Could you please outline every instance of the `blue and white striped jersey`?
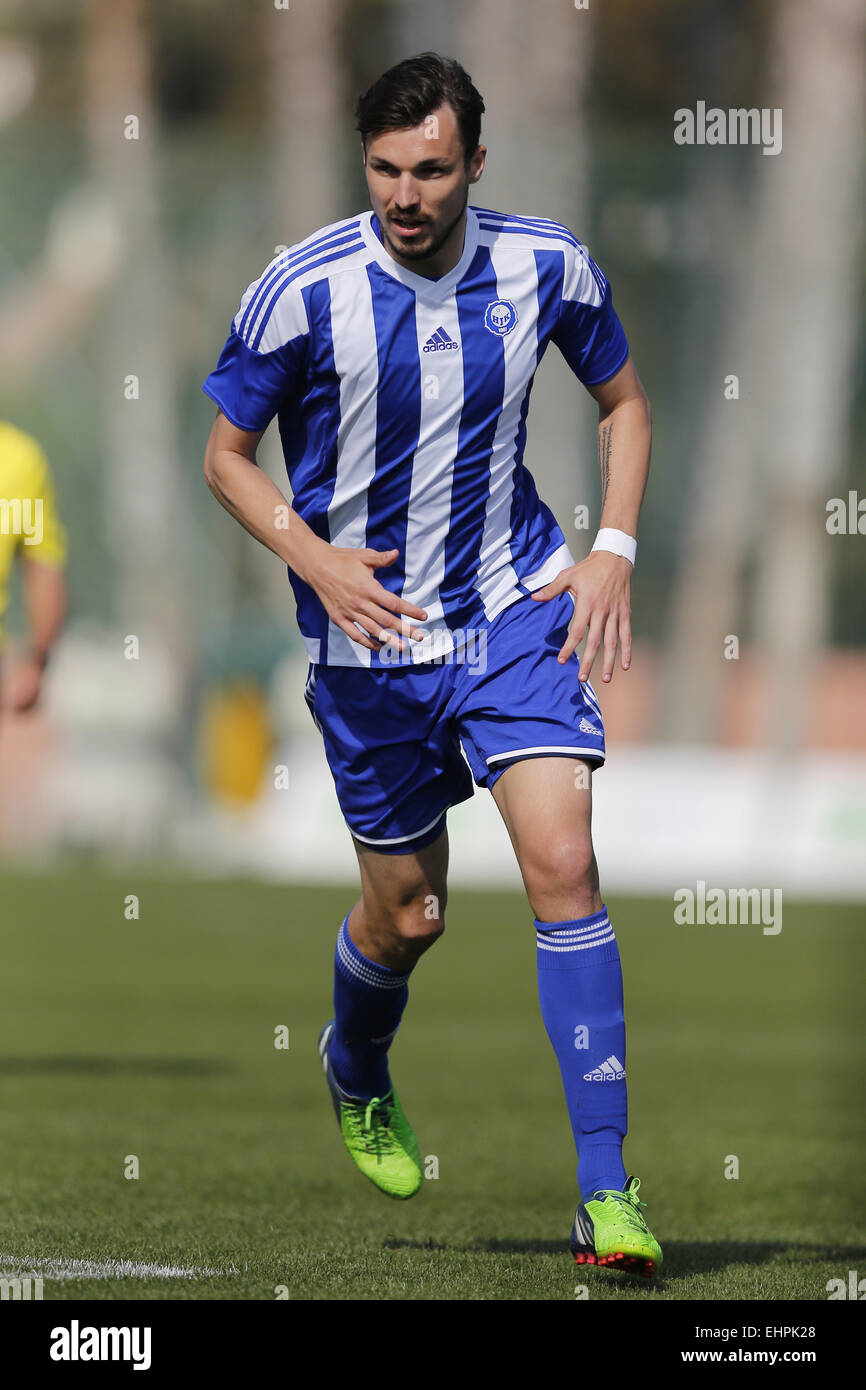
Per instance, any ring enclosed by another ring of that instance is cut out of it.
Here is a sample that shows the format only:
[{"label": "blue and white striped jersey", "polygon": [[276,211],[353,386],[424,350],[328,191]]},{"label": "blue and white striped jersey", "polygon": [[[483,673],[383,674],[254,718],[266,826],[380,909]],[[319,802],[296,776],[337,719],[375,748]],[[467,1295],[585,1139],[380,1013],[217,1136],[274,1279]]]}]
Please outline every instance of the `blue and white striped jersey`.
[{"label": "blue and white striped jersey", "polygon": [[[337,546],[400,551],[394,564],[375,573],[383,585],[426,610],[428,638],[412,647],[414,661],[428,660],[460,644],[460,634],[484,628],[511,603],[548,582],[572,560],[556,518],[539,497],[523,460],[529,399],[534,375],[548,342],[554,341],[581,382],[593,386],[611,377],[626,361],[628,346],[605,277],[570,230],[553,221],[468,207],[464,251],[452,271],[435,281],[399,265],[385,249],[372,211],[329,225],[276,257],[244,293],[219,362],[202,387],[236,427],[259,432],[276,414],[295,508],[317,534]],[[339,665],[394,664],[352,641],[331,621],[312,589],[290,572],[302,635],[311,661]]]}]

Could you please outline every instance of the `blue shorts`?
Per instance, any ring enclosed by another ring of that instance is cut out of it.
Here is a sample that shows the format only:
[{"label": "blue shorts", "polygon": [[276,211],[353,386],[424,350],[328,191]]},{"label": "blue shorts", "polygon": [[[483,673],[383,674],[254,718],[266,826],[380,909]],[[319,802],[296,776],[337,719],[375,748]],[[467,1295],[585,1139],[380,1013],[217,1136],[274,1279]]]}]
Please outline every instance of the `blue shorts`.
[{"label": "blue shorts", "polygon": [[556,662],[575,608],[568,592],[544,603],[525,596],[507,607],[488,627],[468,638],[460,656],[384,669],[311,664],[304,697],[322,734],[342,813],[354,838],[383,853],[411,853],[434,841],[444,829],[446,809],[473,796],[473,782],[491,788],[510,763],[532,757],[562,755],[601,765],[605,757],[604,728],[597,698],[590,684],[578,681],[579,659],[575,653],[564,665]]}]

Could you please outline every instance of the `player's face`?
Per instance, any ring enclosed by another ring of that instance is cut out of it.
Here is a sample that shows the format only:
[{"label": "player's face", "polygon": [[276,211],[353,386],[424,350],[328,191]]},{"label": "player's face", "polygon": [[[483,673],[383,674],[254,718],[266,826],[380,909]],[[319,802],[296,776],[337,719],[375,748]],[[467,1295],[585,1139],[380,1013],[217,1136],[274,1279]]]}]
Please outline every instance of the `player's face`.
[{"label": "player's face", "polygon": [[456,263],[461,253],[469,185],[477,181],[483,168],[485,149],[480,145],[467,166],[456,116],[447,103],[429,116],[418,127],[382,132],[369,138],[366,151],[365,168],[371,204],[379,222],[387,248],[398,262],[414,265],[415,269],[444,273]]}]

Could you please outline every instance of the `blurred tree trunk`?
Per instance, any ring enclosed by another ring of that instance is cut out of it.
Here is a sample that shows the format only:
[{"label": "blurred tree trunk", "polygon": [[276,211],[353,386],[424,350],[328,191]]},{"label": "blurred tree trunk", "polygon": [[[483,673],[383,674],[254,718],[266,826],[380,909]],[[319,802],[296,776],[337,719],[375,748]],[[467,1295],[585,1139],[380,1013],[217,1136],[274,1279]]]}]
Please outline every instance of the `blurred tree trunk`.
[{"label": "blurred tree trunk", "polygon": [[826,502],[842,485],[859,303],[853,289],[859,280],[858,255],[862,234],[864,111],[866,103],[866,12],[862,0],[825,0],[819,8],[807,0],[790,0],[778,9],[776,47],[784,122],[783,153],[767,160],[756,259],[766,270],[756,348],[765,375],[756,438],[766,479],[765,530],[758,553],[755,635],[768,660],[770,687],[763,718],[763,735],[782,753],[808,743],[808,678],[828,634],[830,537],[826,530]]},{"label": "blurred tree trunk", "polygon": [[[352,143],[352,128],[341,49],[342,9],[337,0],[311,0],[285,10],[265,9],[262,16],[263,50],[267,56],[268,131],[270,138],[270,224],[274,233],[272,250],[303,240],[320,227],[360,210],[344,205],[345,156]],[[290,593],[284,569],[260,547],[249,547],[244,536],[241,566],[249,571],[255,591],[266,594],[273,612],[289,615]],[[265,434],[258,453],[261,464],[286,495],[290,494],[278,431],[275,421]]]},{"label": "blurred tree trunk", "polygon": [[310,0],[283,10],[268,9],[263,15],[264,45],[269,62],[267,81],[274,220],[280,242],[291,246],[318,228],[356,210],[343,206],[345,154],[352,142],[352,128],[340,47],[343,22],[342,7],[337,0]]},{"label": "blurred tree trunk", "polygon": [[[121,232],[120,266],[107,308],[100,369],[103,384],[106,437],[105,495],[109,544],[115,555],[117,571],[117,610],[126,631],[137,632],[140,624],[151,625],[183,650],[183,584],[179,566],[181,502],[178,489],[175,386],[176,367],[173,349],[168,261],[159,218],[155,124],[151,90],[150,47],[143,0],[86,0],[82,12],[84,122],[90,165],[96,182],[114,205]],[[128,396],[130,376],[138,379],[139,399]]]},{"label": "blurred tree trunk", "polygon": [[[721,165],[712,149],[690,191],[691,213],[700,229],[703,247],[702,274],[718,276],[719,288],[714,309],[718,346],[711,355],[699,450],[693,469],[682,537],[670,536],[670,544],[681,546],[671,619],[671,635],[665,652],[659,720],[661,736],[668,741],[694,743],[712,739],[716,731],[726,669],[724,645],[727,635],[741,636],[742,601],[745,566],[760,510],[755,464],[753,415],[760,390],[760,369],[754,354],[756,319],[760,312],[760,270],[750,249],[750,212],[735,176]],[[692,316],[695,335],[706,335],[706,309],[702,300]],[[737,384],[725,387],[735,376]]]},{"label": "blurred tree trunk", "polygon": [[[756,149],[758,185],[751,212],[728,209],[717,224],[717,248],[730,293],[715,382],[676,591],[662,711],[662,735],[685,743],[714,737],[724,685],[723,639],[750,626],[768,663],[772,695],[764,712],[764,740],[781,751],[797,748],[804,736],[805,666],[825,642],[828,582],[825,504],[844,444],[854,328],[853,299],[862,159],[864,72],[862,0],[830,0],[818,10],[807,0],[777,5],[772,51],[776,81],[773,105],[783,108],[782,152],[765,156]],[[754,545],[758,568],[754,623],[749,622],[742,603],[745,564]],[[730,372],[740,376],[740,400],[725,400],[722,379]]]},{"label": "blurred tree trunk", "polygon": [[[539,0],[530,6],[521,0],[477,0],[470,6],[458,7],[456,54],[485,100],[482,140],[488,147],[488,160],[481,182],[470,191],[470,202],[483,207],[550,218],[566,223],[581,241],[588,241],[588,139],[582,120],[591,57],[592,15],[560,0]],[[579,559],[588,550],[594,531],[574,532],[574,509],[579,504],[590,505],[593,523],[597,526],[599,489],[595,425],[597,410],[555,349],[550,350],[533,389],[526,462]]]}]

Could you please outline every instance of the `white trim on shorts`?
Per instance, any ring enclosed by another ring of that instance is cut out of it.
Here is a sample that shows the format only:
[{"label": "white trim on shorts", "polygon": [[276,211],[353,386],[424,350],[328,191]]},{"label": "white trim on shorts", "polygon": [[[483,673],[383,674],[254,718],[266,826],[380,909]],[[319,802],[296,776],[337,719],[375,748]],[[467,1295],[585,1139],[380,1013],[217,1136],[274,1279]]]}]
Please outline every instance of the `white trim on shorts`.
[{"label": "white trim on shorts", "polygon": [[486,759],[486,765],[506,759],[511,759],[531,754],[540,753],[569,754],[591,754],[598,758],[602,756],[601,750],[593,747],[584,747],[538,746],[513,750],[494,755]]},{"label": "white trim on shorts", "polygon": [[352,836],[363,843],[374,845],[391,845],[410,841],[422,836],[432,829],[451,807],[449,805],[444,808],[430,823],[418,831],[406,836],[377,839],[366,837],[353,830],[350,824],[346,822]]}]

